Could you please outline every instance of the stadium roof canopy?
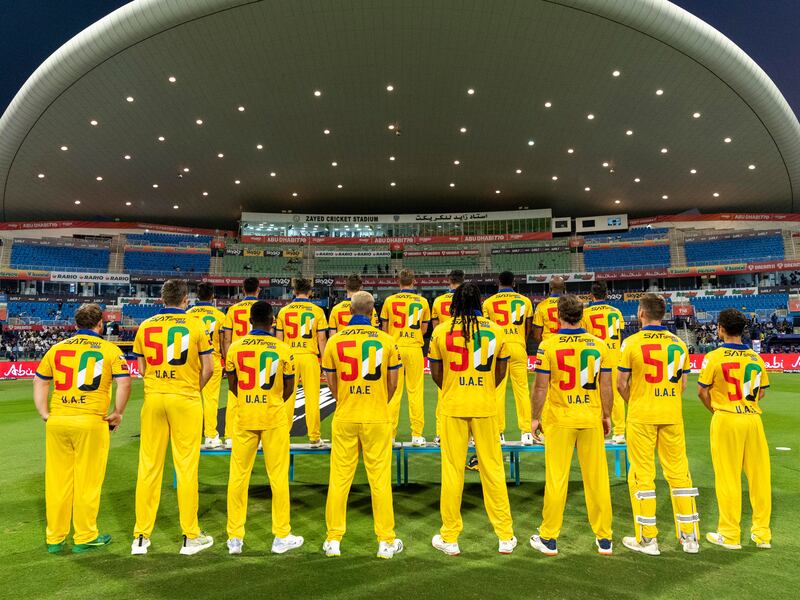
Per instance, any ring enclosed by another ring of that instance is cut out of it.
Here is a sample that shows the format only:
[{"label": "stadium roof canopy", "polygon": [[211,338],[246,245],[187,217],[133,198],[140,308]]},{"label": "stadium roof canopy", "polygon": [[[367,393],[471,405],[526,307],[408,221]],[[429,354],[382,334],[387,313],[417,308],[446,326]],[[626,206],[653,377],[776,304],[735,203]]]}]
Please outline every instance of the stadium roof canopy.
[{"label": "stadium roof canopy", "polygon": [[679,210],[793,212],[800,201],[800,124],[775,85],[745,53],[715,29],[665,0],[414,0],[343,0],[335,2],[284,0],[137,0],[110,14],[66,43],[33,73],[0,120],[0,196],[4,220],[96,217],[229,224],[243,211],[393,212],[551,207],[556,215],[665,213]]}]

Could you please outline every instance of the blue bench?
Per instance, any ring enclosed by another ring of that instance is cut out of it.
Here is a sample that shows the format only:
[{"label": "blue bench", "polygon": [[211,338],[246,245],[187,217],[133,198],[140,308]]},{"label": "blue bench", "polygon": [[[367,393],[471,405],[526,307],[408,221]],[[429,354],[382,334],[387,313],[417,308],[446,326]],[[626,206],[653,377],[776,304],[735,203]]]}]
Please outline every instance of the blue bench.
[{"label": "blue bench", "polygon": [[[509,454],[510,478],[518,487],[521,483],[521,474],[520,455],[524,453],[544,453],[544,445],[523,446],[520,442],[508,442],[501,446],[502,452]],[[441,454],[440,447],[430,443],[425,446],[415,447],[408,443],[403,443],[403,468],[402,485],[408,485],[409,455],[414,454]],[[627,478],[628,465],[626,444],[617,444],[605,443],[606,451],[614,453],[615,465],[615,474],[618,478],[623,475],[622,464],[623,458],[625,463],[625,474]]]}]

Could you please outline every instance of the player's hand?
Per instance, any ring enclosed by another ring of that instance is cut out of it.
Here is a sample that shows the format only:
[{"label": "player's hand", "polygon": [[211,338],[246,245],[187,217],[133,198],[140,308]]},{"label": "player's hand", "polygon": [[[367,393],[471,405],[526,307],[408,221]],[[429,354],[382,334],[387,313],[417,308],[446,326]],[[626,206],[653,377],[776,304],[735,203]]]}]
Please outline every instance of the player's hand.
[{"label": "player's hand", "polygon": [[611,431],[611,421],[610,417],[603,417],[602,420],[604,435],[609,435]]},{"label": "player's hand", "polygon": [[537,432],[543,432],[540,419],[532,419],[531,424],[531,431],[534,436],[536,436]]},{"label": "player's hand", "polygon": [[110,431],[116,431],[121,423],[123,415],[115,411],[110,414],[104,417],[104,419],[109,425]]},{"label": "player's hand", "polygon": [[48,420],[50,415],[49,412],[44,412],[46,413],[40,413],[40,416],[45,424]]}]

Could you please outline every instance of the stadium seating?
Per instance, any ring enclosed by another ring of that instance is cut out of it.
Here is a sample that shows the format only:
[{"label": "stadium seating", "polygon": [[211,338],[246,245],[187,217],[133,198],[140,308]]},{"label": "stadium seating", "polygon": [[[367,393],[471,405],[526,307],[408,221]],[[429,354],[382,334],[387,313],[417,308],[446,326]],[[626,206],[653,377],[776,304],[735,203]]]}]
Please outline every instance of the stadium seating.
[{"label": "stadium seating", "polygon": [[769,236],[709,241],[699,240],[693,241],[687,240],[685,244],[686,261],[688,265],[719,264],[748,261],[779,260],[784,260],[784,249],[783,240],[780,235],[771,235]]},{"label": "stadium seating", "polygon": [[[315,273],[318,275],[328,275],[358,273],[365,273],[373,275],[378,274],[378,267],[380,267],[382,273],[387,265],[390,265],[391,261],[389,257],[315,257],[314,261],[315,265]],[[389,247],[373,246],[364,247],[356,246],[348,246],[342,247],[328,246],[319,249],[337,251],[335,250],[354,251],[364,250],[373,251],[388,251]]]},{"label": "stadium seating", "polygon": [[164,307],[159,304],[124,304],[122,310],[123,318],[128,318],[138,322],[155,315]]},{"label": "stadium seating", "polygon": [[210,266],[210,252],[166,252],[138,251],[126,246],[124,258],[124,267],[127,272],[154,272],[169,273],[178,272],[187,273],[191,272],[198,273],[208,273]]},{"label": "stadium seating", "polygon": [[[419,274],[445,274],[454,269],[461,269],[467,272],[474,272],[478,271],[480,256],[476,254],[463,256],[456,255],[442,256],[403,256],[403,267],[408,268]],[[459,245],[416,245],[408,247],[407,250],[432,252],[470,250],[475,251],[475,246]]]},{"label": "stadium seating", "polygon": [[691,301],[697,312],[711,313],[715,315],[720,311],[726,308],[735,308],[746,313],[758,313],[761,318],[768,318],[775,310],[787,308],[788,300],[788,294],[784,293],[762,294],[750,296],[738,296],[714,297],[695,298]]},{"label": "stadium seating", "polygon": [[[251,275],[274,276],[300,276],[302,269],[302,258],[292,258],[280,256],[247,256],[226,254],[223,259],[223,272],[227,275],[239,275],[246,276]],[[239,249],[236,245],[228,248]]]},{"label": "stadium seating", "polygon": [[[555,250],[547,252],[508,254],[504,253],[491,254],[492,271],[499,272],[507,270],[520,274],[541,273],[558,273],[570,271],[570,258],[568,250]],[[506,248],[538,246],[551,246],[547,244],[538,244],[530,242],[525,243],[497,245],[493,248]]]},{"label": "stadium seating", "polygon": [[129,234],[125,237],[130,244],[145,245],[178,246],[189,246],[193,247],[204,246],[208,246],[212,240],[212,236],[189,234],[175,234],[155,232],[147,232],[139,234]]},{"label": "stadium seating", "polygon": [[[53,302],[13,301],[8,303],[8,314],[9,318],[18,318],[34,322],[47,321],[72,321],[76,310],[82,303],[68,302],[61,303],[60,314],[58,314],[60,304]],[[102,304],[101,308],[106,308]]]},{"label": "stadium seating", "polygon": [[12,268],[27,269],[64,270],[70,271],[103,272],[108,271],[110,249],[106,248],[89,248],[65,245],[61,246],[45,246],[25,243],[17,239],[12,246],[10,265]]},{"label": "stadium seating", "polygon": [[663,239],[667,238],[669,232],[669,228],[656,228],[638,227],[624,232],[614,233],[600,234],[584,236],[585,242],[592,242],[603,243],[619,241],[632,241],[650,239]]},{"label": "stadium seating", "polygon": [[630,246],[615,248],[586,248],[584,254],[585,267],[587,271],[606,271],[635,268],[647,268],[660,267],[665,268],[670,266],[670,251],[668,243],[658,245],[636,246]]}]

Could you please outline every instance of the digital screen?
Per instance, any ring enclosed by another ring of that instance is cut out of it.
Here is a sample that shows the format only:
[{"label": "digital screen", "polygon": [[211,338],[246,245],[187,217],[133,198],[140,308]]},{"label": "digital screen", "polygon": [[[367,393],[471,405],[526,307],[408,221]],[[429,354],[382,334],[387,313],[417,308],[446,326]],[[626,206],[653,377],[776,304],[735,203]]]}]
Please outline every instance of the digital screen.
[{"label": "digital screen", "polygon": [[607,225],[610,227],[617,227],[622,226],[622,219],[619,217],[609,217],[607,220]]},{"label": "digital screen", "polygon": [[595,220],[593,219],[585,219],[587,220],[582,220],[582,226],[585,228],[594,228],[595,226]]}]

